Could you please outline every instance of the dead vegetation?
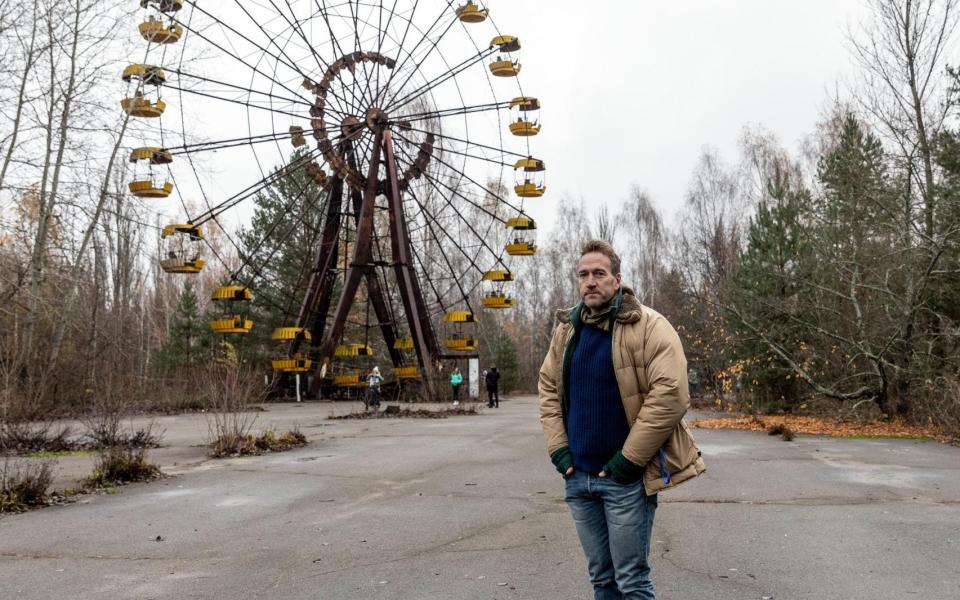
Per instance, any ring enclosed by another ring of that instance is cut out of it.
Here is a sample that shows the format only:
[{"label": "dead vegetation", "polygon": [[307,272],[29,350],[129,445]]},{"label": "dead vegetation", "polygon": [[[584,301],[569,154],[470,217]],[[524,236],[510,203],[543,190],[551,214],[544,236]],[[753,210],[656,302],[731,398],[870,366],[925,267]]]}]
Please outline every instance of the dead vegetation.
[{"label": "dead vegetation", "polygon": [[238,435],[226,434],[215,439],[210,444],[211,451],[210,455],[217,458],[256,455],[263,454],[267,452],[279,452],[306,445],[307,441],[306,436],[297,429],[290,430],[282,434],[277,434],[270,428],[258,435],[247,433]]},{"label": "dead vegetation", "polygon": [[92,474],[84,481],[87,487],[95,489],[141,481],[148,481],[161,477],[160,467],[147,461],[147,450],[143,448],[115,447],[103,451],[99,456]]},{"label": "dead vegetation", "polygon": [[65,452],[85,449],[84,445],[73,438],[73,431],[68,427],[52,421],[44,422],[35,422],[24,420],[0,419],[0,454],[23,455],[41,451],[52,452]]},{"label": "dead vegetation", "polygon": [[7,512],[20,512],[32,507],[44,505],[47,500],[48,491],[53,479],[53,461],[46,460],[40,461],[16,460],[4,459],[0,469],[0,513]]},{"label": "dead vegetation", "polygon": [[779,435],[783,441],[793,441],[795,438],[795,432],[784,423],[779,423],[768,426],[767,431],[768,435],[773,436]]},{"label": "dead vegetation", "polygon": [[388,406],[386,410],[379,412],[373,411],[349,413],[342,415],[331,415],[327,419],[338,420],[390,418],[408,418],[439,419],[457,416],[477,415],[481,412],[477,406],[461,406],[436,410],[424,409],[402,409],[396,406]]},{"label": "dead vegetation", "polygon": [[258,383],[257,376],[242,372],[236,365],[220,364],[210,369],[207,379],[209,410],[207,414],[208,442],[211,457],[247,456],[287,450],[307,444],[306,438],[297,428],[278,435],[270,428],[257,435],[253,431],[258,417],[255,403],[263,399],[264,387]]}]

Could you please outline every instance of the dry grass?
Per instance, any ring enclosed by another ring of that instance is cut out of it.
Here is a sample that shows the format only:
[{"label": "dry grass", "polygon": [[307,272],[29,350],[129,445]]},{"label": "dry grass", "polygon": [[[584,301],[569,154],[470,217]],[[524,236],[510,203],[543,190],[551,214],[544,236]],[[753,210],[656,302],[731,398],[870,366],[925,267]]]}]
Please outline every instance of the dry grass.
[{"label": "dry grass", "polygon": [[0,467],[0,512],[19,512],[31,507],[46,504],[48,490],[53,480],[53,461],[46,460],[40,461],[12,460],[5,459]]},{"label": "dry grass", "polygon": [[148,481],[161,477],[161,472],[158,466],[147,461],[145,448],[136,448],[119,447],[108,449],[101,453],[94,468],[93,473],[85,480],[88,486],[94,488],[100,488],[140,481]]},{"label": "dry grass", "polygon": [[258,417],[255,411],[254,402],[262,400],[265,391],[257,376],[242,371],[236,365],[217,365],[211,369],[207,381],[209,408],[207,415],[208,441],[211,457],[247,456],[286,450],[307,444],[306,438],[297,428],[279,435],[270,428],[257,435],[252,433]]},{"label": "dry grass", "polygon": [[72,431],[69,427],[52,422],[38,422],[14,420],[0,420],[0,453],[20,455],[24,455],[42,451],[51,452],[64,452],[78,450],[86,448],[83,444],[71,439]]},{"label": "dry grass", "polygon": [[227,434],[212,441],[210,445],[211,450],[210,455],[218,458],[225,457],[258,455],[263,453],[284,451],[307,444],[307,439],[298,429],[290,430],[278,436],[272,429],[267,429],[258,436],[248,433],[239,435]]},{"label": "dry grass", "polygon": [[384,411],[380,412],[357,412],[340,415],[331,415],[327,419],[336,420],[361,419],[394,418],[413,418],[436,419],[447,418],[451,416],[458,416],[477,415],[481,413],[477,405],[469,405],[467,406],[459,406],[455,408],[447,408],[435,410],[423,409],[402,409],[391,407]]}]

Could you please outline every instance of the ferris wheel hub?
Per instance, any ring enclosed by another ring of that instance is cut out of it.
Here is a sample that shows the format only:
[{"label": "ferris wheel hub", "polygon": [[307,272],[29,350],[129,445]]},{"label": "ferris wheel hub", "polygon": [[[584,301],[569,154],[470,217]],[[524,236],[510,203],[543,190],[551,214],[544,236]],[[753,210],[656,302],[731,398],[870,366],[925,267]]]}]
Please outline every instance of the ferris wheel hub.
[{"label": "ferris wheel hub", "polygon": [[366,114],[366,124],[368,128],[375,132],[382,132],[386,127],[388,123],[388,118],[386,113],[378,107],[371,107]]},{"label": "ferris wheel hub", "polygon": [[340,126],[342,138],[355,141],[361,137],[364,125],[357,117],[351,116],[347,116],[342,121]]}]

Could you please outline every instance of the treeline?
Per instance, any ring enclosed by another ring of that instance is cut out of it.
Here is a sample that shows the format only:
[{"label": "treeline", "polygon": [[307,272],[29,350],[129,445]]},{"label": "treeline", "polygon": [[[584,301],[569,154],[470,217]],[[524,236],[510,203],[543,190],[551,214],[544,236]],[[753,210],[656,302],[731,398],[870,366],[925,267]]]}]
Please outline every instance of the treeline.
[{"label": "treeline", "polygon": [[517,346],[534,351],[521,353],[520,380],[532,384],[547,343],[555,307],[572,305],[578,241],[593,237],[611,240],[624,258],[624,277],[645,303],[668,316],[684,338],[695,388],[755,410],[791,409],[815,400],[843,411],[872,411],[888,416],[905,415],[960,431],[958,284],[960,273],[960,135],[956,128],[959,81],[946,56],[957,21],[955,2],[873,2],[874,20],[850,38],[862,75],[848,101],[837,100],[797,153],[787,152],[770,133],[754,127],[744,131],[739,159],[729,166],[712,150],[703,151],[683,203],[669,226],[644,192],[635,188],[617,212],[568,199],[560,204],[555,232],[520,277],[522,309],[501,324]]},{"label": "treeline", "polygon": [[[610,239],[623,255],[625,281],[646,304],[665,314],[684,336],[695,388],[724,402],[736,401],[758,410],[790,409],[811,401],[830,402],[846,411],[869,410],[927,420],[960,430],[957,347],[960,323],[956,302],[960,269],[960,140],[956,128],[958,79],[948,61],[957,17],[955,0],[874,0],[873,20],[851,35],[852,57],[862,69],[846,100],[837,99],[797,152],[788,151],[769,133],[755,127],[744,130],[740,155],[727,163],[712,150],[703,151],[680,207],[667,218],[640,185],[626,191],[626,199],[612,207],[569,196],[556,201],[556,222],[535,255],[515,262],[514,310],[482,313],[480,332],[483,364],[498,363],[506,389],[533,390],[558,309],[577,302],[574,268],[583,239]],[[248,227],[236,235],[240,250],[229,252],[222,231],[204,230],[212,249],[233,265],[246,261],[259,264],[254,335],[228,349],[209,333],[210,293],[225,281],[228,269],[213,264],[191,280],[161,273],[159,230],[166,223],[124,191],[124,134],[129,126],[115,103],[122,93],[116,77],[124,62],[102,58],[124,55],[117,8],[82,0],[62,4],[37,0],[0,0],[0,73],[9,84],[0,89],[0,397],[4,415],[60,407],[83,407],[106,393],[153,405],[167,398],[186,406],[199,394],[204,370],[214,356],[244,363],[255,373],[268,373],[269,332],[299,296],[304,263],[314,252],[320,222],[312,222],[277,247],[260,247],[261,232],[283,211],[283,188],[262,194]]]}]

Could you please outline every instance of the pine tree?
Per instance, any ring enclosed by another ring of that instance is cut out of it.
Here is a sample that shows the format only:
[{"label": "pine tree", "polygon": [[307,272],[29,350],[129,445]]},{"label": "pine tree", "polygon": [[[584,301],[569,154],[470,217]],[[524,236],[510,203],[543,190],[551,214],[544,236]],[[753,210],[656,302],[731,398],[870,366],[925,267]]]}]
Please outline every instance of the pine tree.
[{"label": "pine tree", "polygon": [[160,350],[159,357],[161,368],[167,372],[198,364],[211,345],[212,338],[207,321],[200,313],[199,302],[191,281],[187,280],[180,294],[177,306],[171,320],[169,335]]},{"label": "pine tree", "polygon": [[[297,169],[269,186],[255,197],[254,213],[249,225],[240,232],[241,256],[244,266],[240,273],[240,280],[254,291],[254,298],[250,310],[255,327],[242,346],[255,354],[253,360],[263,360],[273,352],[270,334],[275,328],[292,325],[305,293],[321,230],[325,197],[322,189],[309,177],[304,169]],[[302,153],[296,152],[291,157],[291,162],[302,158]]]},{"label": "pine tree", "polygon": [[499,389],[506,391],[516,389],[519,375],[519,363],[516,348],[513,342],[513,337],[506,332],[502,332],[498,337],[496,348],[494,350],[495,364],[500,375]]},{"label": "pine tree", "polygon": [[803,327],[799,323],[802,319],[803,306],[799,296],[807,284],[811,270],[810,232],[803,220],[810,207],[810,194],[804,189],[792,189],[786,173],[780,165],[776,165],[767,185],[767,198],[758,205],[757,211],[749,226],[747,247],[741,256],[732,291],[739,310],[730,323],[738,333],[735,354],[738,358],[730,375],[738,377],[741,393],[771,408],[771,404],[791,404],[798,401],[802,390],[789,367],[770,348],[770,343],[795,356],[802,355],[805,344]]}]

